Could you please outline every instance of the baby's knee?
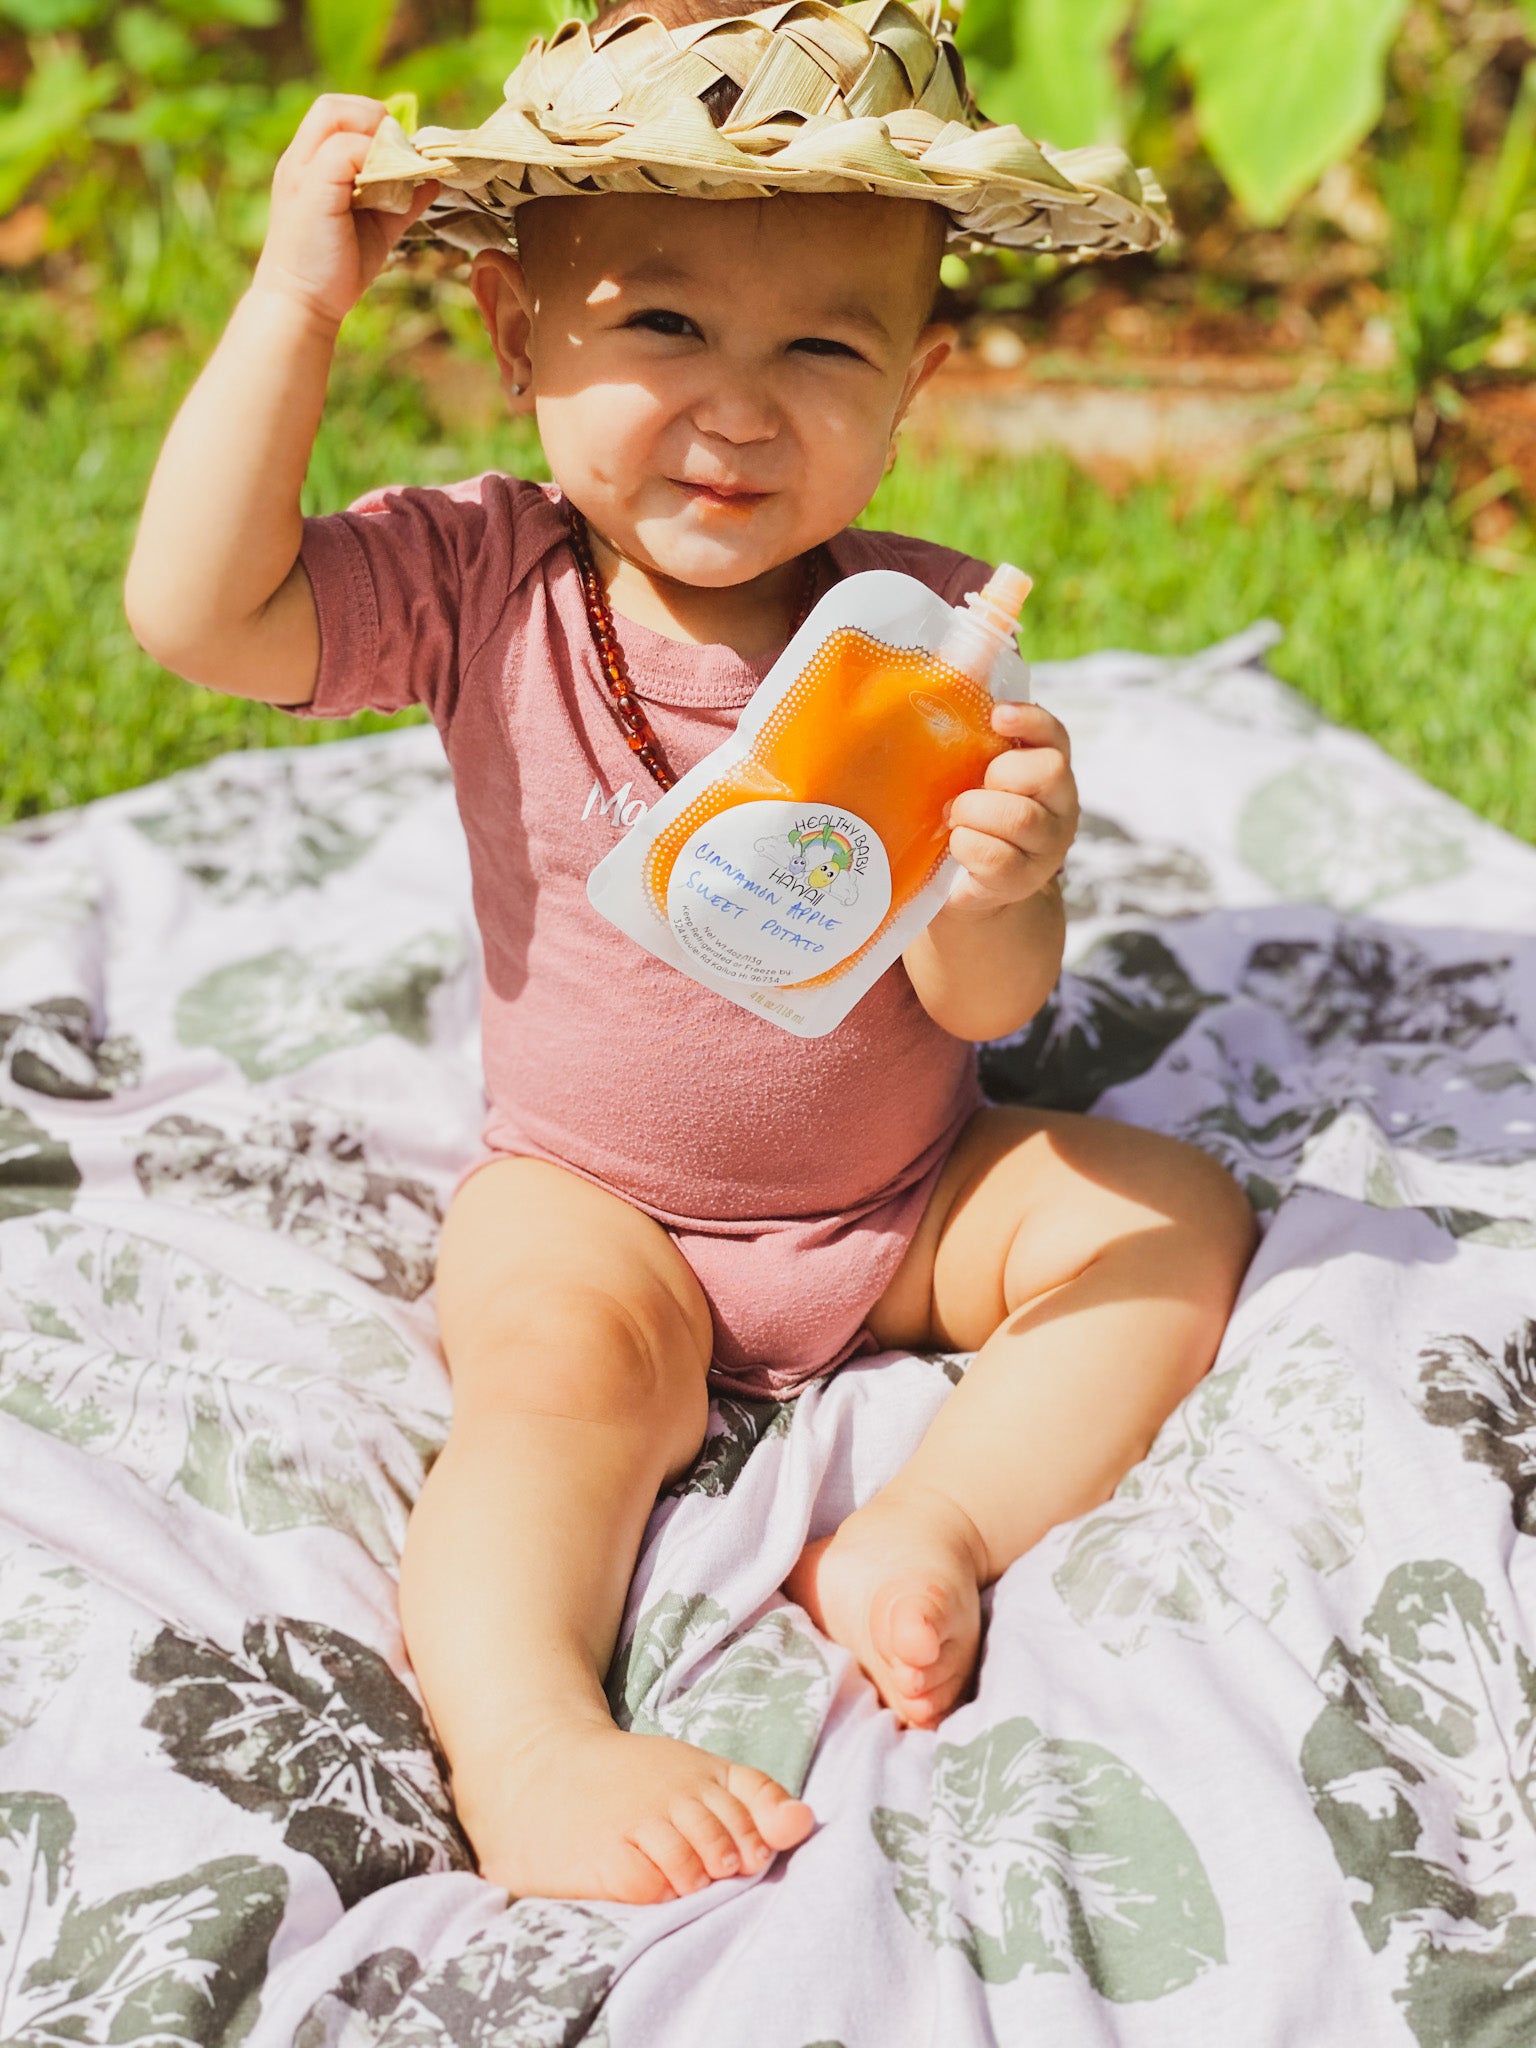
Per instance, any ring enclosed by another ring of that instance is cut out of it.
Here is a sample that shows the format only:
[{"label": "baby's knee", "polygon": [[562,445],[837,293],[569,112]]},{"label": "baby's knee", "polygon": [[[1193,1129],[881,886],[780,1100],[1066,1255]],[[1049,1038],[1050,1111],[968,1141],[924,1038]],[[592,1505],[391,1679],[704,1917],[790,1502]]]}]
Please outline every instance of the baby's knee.
[{"label": "baby's knee", "polygon": [[1104,1178],[1128,1208],[1103,1210],[1103,1191],[1092,1171],[1085,1176],[1084,1201],[1137,1262],[1150,1262],[1177,1294],[1192,1305],[1206,1306],[1224,1319],[1255,1250],[1256,1226],[1253,1211],[1240,1185],[1214,1157],[1195,1145],[1160,1133],[1122,1128],[1113,1133],[1112,1169]]},{"label": "baby's knee", "polygon": [[1211,1253],[1219,1284],[1229,1284],[1233,1294],[1253,1255],[1257,1240],[1257,1221],[1248,1197],[1235,1177],[1213,1157],[1196,1146],[1184,1145],[1192,1185],[1188,1225],[1199,1234]]},{"label": "baby's knee", "polygon": [[1177,1191],[1169,1205],[1176,1243],[1168,1245],[1166,1270],[1184,1301],[1208,1328],[1212,1355],[1219,1343],[1256,1246],[1257,1234],[1255,1214],[1241,1186],[1217,1161],[1197,1147],[1181,1144]]},{"label": "baby's knee", "polygon": [[[1096,1149],[1079,1175],[1079,1192],[1089,1209],[1118,1234],[1126,1228],[1125,1214],[1137,1219],[1133,1237],[1154,1224],[1160,1253],[1208,1276],[1211,1284],[1234,1292],[1256,1245],[1254,1213],[1240,1184],[1212,1155],[1192,1143],[1145,1129],[1111,1125],[1092,1128]],[[1106,1191],[1131,1207],[1118,1215],[1103,1208]]]},{"label": "baby's knee", "polygon": [[701,1430],[707,1409],[708,1342],[702,1339],[697,1317],[661,1284],[640,1286],[627,1295],[585,1281],[552,1279],[520,1289],[514,1297],[484,1304],[472,1336],[462,1335],[449,1363],[454,1383],[456,1422],[487,1406],[654,1429],[672,1425],[683,1411],[698,1410]]}]

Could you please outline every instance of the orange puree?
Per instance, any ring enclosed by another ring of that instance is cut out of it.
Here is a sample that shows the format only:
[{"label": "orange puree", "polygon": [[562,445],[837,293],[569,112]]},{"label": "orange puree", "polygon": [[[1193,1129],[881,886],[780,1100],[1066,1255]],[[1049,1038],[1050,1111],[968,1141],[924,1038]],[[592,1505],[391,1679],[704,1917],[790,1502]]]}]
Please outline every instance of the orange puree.
[{"label": "orange puree", "polygon": [[[988,763],[1010,745],[991,729],[992,697],[986,688],[925,651],[886,647],[857,628],[843,627],[833,632],[763,725],[749,757],[729,768],[657,836],[647,860],[646,883],[654,907],[665,917],[669,876],[681,850],[699,827],[735,804],[775,799],[837,807],[856,814],[879,835],[890,862],[893,895],[883,929],[931,878],[948,842],[943,810],[954,797],[982,782]],[[843,973],[851,960],[830,971]]]}]

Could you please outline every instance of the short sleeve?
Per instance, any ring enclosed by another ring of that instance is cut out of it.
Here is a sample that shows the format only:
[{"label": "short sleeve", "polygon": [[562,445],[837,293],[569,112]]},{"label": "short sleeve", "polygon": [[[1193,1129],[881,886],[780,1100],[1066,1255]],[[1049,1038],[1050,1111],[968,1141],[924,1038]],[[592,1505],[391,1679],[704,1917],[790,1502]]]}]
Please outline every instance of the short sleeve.
[{"label": "short sleeve", "polygon": [[993,572],[988,564],[959,551],[905,535],[862,529],[848,529],[831,544],[836,562],[845,574],[873,568],[892,569],[916,578],[952,606],[960,602],[969,591],[981,589]]},{"label": "short sleeve", "polygon": [[422,703],[441,727],[451,720],[463,671],[493,629],[510,591],[519,492],[543,498],[537,487],[492,473],[443,488],[384,489],[368,494],[343,513],[305,519],[300,557],[313,590],[321,646],[315,691],[308,705],[295,708],[300,716],[345,718],[367,709],[389,713]]},{"label": "short sleeve", "polygon": [[968,593],[979,590],[986,584],[992,573],[991,566],[977,558],[960,555],[950,565],[942,583],[936,585],[939,594],[952,606],[960,603]]}]

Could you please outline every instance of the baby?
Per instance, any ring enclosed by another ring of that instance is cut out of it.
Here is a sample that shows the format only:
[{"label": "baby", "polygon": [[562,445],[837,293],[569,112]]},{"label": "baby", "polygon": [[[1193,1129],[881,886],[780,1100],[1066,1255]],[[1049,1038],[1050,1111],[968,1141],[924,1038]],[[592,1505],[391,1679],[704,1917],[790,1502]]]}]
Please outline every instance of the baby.
[{"label": "baby", "polygon": [[[517,253],[480,253],[471,277],[512,410],[535,415],[555,487],[490,474],[452,488],[385,490],[340,516],[303,521],[299,501],[340,323],[434,191],[400,214],[353,210],[353,184],[384,109],[366,98],[325,96],[307,114],[275,174],[270,231],[251,286],[169,434],[144,509],[125,600],[141,644],[187,679],[317,717],[426,703],[444,737],[469,845],[483,945],[487,1155],[459,1185],[441,1238],[436,1300],[454,1391],[453,1429],[413,1512],[400,1586],[406,1639],[483,1872],[512,1893],[658,1901],[761,1868],[812,1830],[812,1810],[763,1773],[674,1740],[618,1731],[603,1692],[630,1576],[654,1498],[699,1452],[711,1388],[787,1392],[864,1349],[945,1347],[977,1354],[904,1470],[791,1570],[785,1592],[857,1660],[899,1722],[931,1730],[965,1694],[978,1659],[979,1593],[1053,1526],[1104,1500],[1211,1363],[1253,1242],[1248,1206],[1223,1171],[1195,1149],[1109,1121],[982,1104],[973,1043],[1018,1030],[1045,1002],[1063,959],[1060,872],[1078,819],[1067,733],[1043,707],[999,703],[993,723],[1013,744],[949,813],[956,884],[934,922],[831,1035],[800,1041],[659,963],[589,908],[585,877],[657,790],[613,710],[616,671],[676,776],[721,742],[814,595],[855,570],[898,567],[955,603],[987,569],[942,547],[850,529],[880,482],[898,424],[955,339],[932,315],[948,214],[926,199],[835,192],[724,199],[630,192],[533,198],[516,211]],[[699,0],[656,0],[662,21],[699,19]]]}]

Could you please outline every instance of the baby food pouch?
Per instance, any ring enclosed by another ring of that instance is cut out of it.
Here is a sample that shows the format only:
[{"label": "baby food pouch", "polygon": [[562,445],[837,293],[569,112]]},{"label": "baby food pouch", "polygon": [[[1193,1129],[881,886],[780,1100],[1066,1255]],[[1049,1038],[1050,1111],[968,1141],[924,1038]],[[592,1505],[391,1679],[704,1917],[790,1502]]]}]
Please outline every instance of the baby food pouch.
[{"label": "baby food pouch", "polygon": [[953,609],[915,579],[885,570],[858,574],[839,583],[815,606],[748,703],[732,736],[678,781],[590,874],[588,898],[602,914],[658,957],[729,1000],[803,1038],[832,1030],[941,907],[957,869],[947,852],[946,805],[964,790],[981,785],[988,763],[1011,744],[990,727],[994,701],[1029,701],[1028,669],[1015,648],[1016,619],[1031,585],[1021,571],[1002,564],[984,590]]}]

